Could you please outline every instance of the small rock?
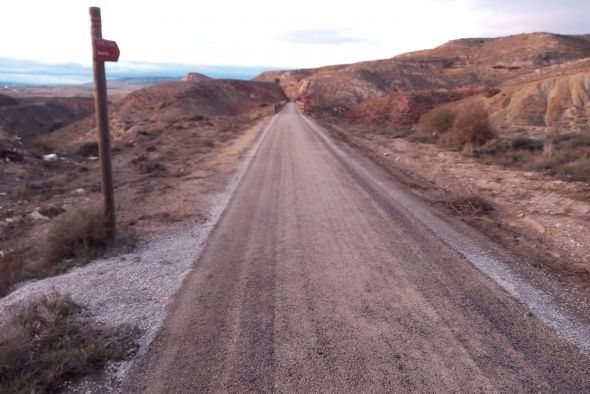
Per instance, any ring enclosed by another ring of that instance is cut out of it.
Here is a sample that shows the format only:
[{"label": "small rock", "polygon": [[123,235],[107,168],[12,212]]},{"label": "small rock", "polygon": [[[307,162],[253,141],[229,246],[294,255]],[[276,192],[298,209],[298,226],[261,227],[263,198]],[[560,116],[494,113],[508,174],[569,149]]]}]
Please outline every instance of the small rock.
[{"label": "small rock", "polygon": [[86,194],[86,190],[83,188],[79,188],[75,190],[72,193],[72,194],[81,196]]},{"label": "small rock", "polygon": [[388,157],[386,156],[390,156],[391,153],[389,152],[385,152],[384,155],[384,156]]},{"label": "small rock", "polygon": [[6,221],[5,222],[9,224],[12,223],[13,223],[17,220],[13,218],[8,218],[4,220]]},{"label": "small rock", "polygon": [[2,258],[6,255],[5,254],[3,250],[0,250],[0,258]]},{"label": "small rock", "polygon": [[550,254],[553,258],[558,259],[562,258],[561,257],[561,253],[560,255],[558,252],[553,251],[551,252],[550,253]]},{"label": "small rock", "polygon": [[53,153],[51,154],[43,155],[43,160],[46,161],[56,161],[58,158],[57,154]]},{"label": "small rock", "polygon": [[42,214],[36,210],[35,210],[28,216],[32,219],[36,221],[40,220],[44,220],[45,221],[50,220],[50,218]]}]

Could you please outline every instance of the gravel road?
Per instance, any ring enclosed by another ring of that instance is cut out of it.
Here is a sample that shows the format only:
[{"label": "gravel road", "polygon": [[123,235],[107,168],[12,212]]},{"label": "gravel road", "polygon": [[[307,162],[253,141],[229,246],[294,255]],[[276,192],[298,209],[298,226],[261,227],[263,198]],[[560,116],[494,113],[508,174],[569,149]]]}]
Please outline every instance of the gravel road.
[{"label": "gravel road", "polygon": [[514,277],[501,264],[501,255],[478,234],[423,205],[374,166],[333,145],[316,126],[301,115],[291,103],[273,121],[258,150],[200,258],[171,305],[167,320],[125,391],[156,393],[232,392],[409,392],[432,393],[517,392],[590,393],[589,326],[565,317],[541,293]]}]

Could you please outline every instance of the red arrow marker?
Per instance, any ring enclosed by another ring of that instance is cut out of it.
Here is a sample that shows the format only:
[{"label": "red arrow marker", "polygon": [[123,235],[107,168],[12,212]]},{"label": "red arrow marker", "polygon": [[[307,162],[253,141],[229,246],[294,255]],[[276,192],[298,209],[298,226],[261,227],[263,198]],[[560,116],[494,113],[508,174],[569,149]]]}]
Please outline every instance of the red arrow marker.
[{"label": "red arrow marker", "polygon": [[108,61],[117,62],[120,55],[120,51],[116,42],[95,37],[93,39],[93,57],[95,61]]}]

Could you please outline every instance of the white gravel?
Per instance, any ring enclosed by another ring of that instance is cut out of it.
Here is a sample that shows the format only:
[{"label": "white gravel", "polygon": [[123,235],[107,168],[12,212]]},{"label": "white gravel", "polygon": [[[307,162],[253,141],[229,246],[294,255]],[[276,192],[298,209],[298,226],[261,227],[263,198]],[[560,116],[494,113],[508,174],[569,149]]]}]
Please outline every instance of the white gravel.
[{"label": "white gravel", "polygon": [[[85,307],[85,314],[89,319],[113,326],[128,326],[140,328],[141,336],[138,341],[139,349],[134,360],[110,365],[109,370],[111,385],[109,391],[117,391],[117,387],[124,379],[136,360],[145,354],[163,323],[167,305],[181,285],[184,278],[197,261],[206,244],[207,238],[220,219],[242,177],[268,131],[270,123],[245,156],[224,191],[211,198],[208,219],[205,223],[193,227],[182,229],[162,237],[142,244],[134,252],[106,259],[98,259],[82,267],[75,268],[62,275],[24,284],[7,296],[0,300],[0,323],[9,318],[11,310],[38,297],[55,291],[70,295],[75,302]],[[74,391],[88,391],[77,385]]]}]

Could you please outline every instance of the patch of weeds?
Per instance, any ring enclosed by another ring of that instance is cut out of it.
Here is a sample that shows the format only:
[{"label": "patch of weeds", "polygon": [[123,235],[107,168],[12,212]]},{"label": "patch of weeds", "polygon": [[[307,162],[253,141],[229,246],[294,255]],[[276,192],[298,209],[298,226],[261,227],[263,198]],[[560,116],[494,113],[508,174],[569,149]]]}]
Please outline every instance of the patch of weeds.
[{"label": "patch of weeds", "polygon": [[97,142],[88,142],[81,145],[78,150],[78,153],[83,156],[88,157],[92,156],[97,157],[98,157],[99,153],[99,147]]},{"label": "patch of weeds", "polygon": [[515,150],[541,151],[543,150],[545,145],[544,141],[525,137],[519,137],[511,140],[511,148]]},{"label": "patch of weeds", "polygon": [[11,286],[18,282],[23,276],[23,257],[19,255],[15,255],[14,253],[7,253],[2,257],[0,257],[0,297],[1,297],[7,294]]},{"label": "patch of weeds", "polygon": [[69,296],[53,293],[33,301],[14,313],[11,319],[0,328],[0,392],[13,393],[53,393],[59,391],[63,383],[100,371],[107,362],[123,360],[134,352],[136,331],[127,329],[112,329],[80,319],[81,307],[72,301]]},{"label": "patch of weeds", "polygon": [[409,139],[414,142],[429,143],[439,143],[449,149],[459,151],[467,149],[469,151],[476,147],[481,146],[495,138],[495,133],[491,126],[489,119],[489,115],[482,102],[468,102],[452,108],[446,107],[438,107],[423,115],[418,124],[416,133],[412,134]]},{"label": "patch of weeds", "polygon": [[556,169],[555,175],[559,178],[564,180],[573,181],[577,181],[590,182],[590,157],[584,157],[577,160],[566,163],[563,165]]},{"label": "patch of weeds", "polygon": [[73,266],[88,263],[91,259],[101,256],[107,250],[107,241],[102,210],[98,205],[89,204],[84,205],[65,213],[58,217],[48,233],[42,253],[42,266],[40,270],[47,274],[55,274],[63,272]]},{"label": "patch of weeds", "polygon": [[495,135],[490,123],[488,113],[481,102],[475,102],[466,104],[459,108],[457,115],[451,128],[447,131],[441,134],[440,141],[445,145],[453,148],[462,149],[465,145],[476,146],[480,146],[493,139]]},{"label": "patch of weeds", "polygon": [[547,138],[546,141],[522,137],[499,144],[500,148],[492,150],[479,150],[478,155],[486,164],[498,164],[530,171],[537,171],[567,181],[575,181],[590,182],[590,135],[580,134],[567,134]]},{"label": "patch of weeds", "polygon": [[465,197],[461,197],[446,201],[440,203],[450,211],[459,216],[477,216],[486,215],[494,211],[494,208],[492,204],[480,196],[469,196]]},{"label": "patch of weeds", "polygon": [[49,135],[43,135],[34,139],[33,143],[33,147],[37,150],[43,153],[52,153],[56,151],[57,147],[55,143]]},{"label": "patch of weeds", "polygon": [[141,164],[139,168],[144,174],[148,174],[154,176],[160,175],[166,173],[167,171],[167,167],[160,163],[156,161],[149,161]]},{"label": "patch of weeds", "polygon": [[437,108],[424,115],[423,120],[422,120],[430,130],[439,133],[443,133],[447,131],[453,127],[457,114],[452,110],[448,108],[443,107],[441,108]]}]

